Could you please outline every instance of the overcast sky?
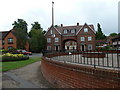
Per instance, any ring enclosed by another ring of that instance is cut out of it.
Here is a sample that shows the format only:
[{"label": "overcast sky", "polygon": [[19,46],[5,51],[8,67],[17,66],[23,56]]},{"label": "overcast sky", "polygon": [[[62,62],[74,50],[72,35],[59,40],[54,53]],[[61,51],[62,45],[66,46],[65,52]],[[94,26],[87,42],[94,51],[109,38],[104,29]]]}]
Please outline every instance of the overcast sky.
[{"label": "overcast sky", "polygon": [[2,0],[0,3],[0,31],[7,31],[11,29],[12,29],[12,23],[18,19],[18,18],[23,19],[28,23],[28,29],[29,31],[31,27],[31,23],[38,21],[43,29],[46,30],[51,26],[51,16],[52,18],[51,11],[52,1],[54,1],[54,11],[55,19],[54,24],[61,25],[59,24],[68,25],[76,25],[77,22],[79,22],[81,26],[82,25],[86,22],[88,24],[94,24],[95,28],[96,31],[97,29],[97,23],[100,23],[101,25],[102,31],[107,35],[110,33],[114,32],[118,32],[118,3],[120,0]]}]

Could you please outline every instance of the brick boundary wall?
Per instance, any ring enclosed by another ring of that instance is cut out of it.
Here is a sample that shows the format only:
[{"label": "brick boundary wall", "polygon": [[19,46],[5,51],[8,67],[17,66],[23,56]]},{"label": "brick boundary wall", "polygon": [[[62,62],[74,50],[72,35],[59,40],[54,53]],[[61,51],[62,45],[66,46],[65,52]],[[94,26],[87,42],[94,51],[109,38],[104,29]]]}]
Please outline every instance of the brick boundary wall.
[{"label": "brick boundary wall", "polygon": [[59,88],[120,88],[120,71],[118,70],[114,70],[98,68],[91,67],[78,65],[65,63],[60,62],[51,60],[48,59],[50,58],[42,57],[41,66],[41,70],[43,75],[46,79],[47,80],[56,87]]}]

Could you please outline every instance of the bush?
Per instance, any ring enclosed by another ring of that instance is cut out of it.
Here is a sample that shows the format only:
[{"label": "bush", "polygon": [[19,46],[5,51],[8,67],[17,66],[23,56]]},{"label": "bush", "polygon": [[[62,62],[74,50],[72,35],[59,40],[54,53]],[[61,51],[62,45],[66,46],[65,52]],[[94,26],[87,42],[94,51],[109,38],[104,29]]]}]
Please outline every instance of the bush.
[{"label": "bush", "polygon": [[7,53],[3,55],[2,54],[2,59],[3,63],[5,61],[14,61],[25,60],[29,59],[29,57],[22,54],[15,54]]}]

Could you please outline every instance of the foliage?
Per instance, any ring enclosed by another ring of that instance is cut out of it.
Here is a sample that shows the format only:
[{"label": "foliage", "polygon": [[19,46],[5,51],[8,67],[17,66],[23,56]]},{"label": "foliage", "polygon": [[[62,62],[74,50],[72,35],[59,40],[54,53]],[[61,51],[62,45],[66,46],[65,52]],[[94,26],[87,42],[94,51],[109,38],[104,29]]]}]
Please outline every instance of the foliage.
[{"label": "foliage", "polygon": [[[31,28],[31,31],[29,32],[29,35],[31,38],[29,41],[30,42],[30,51],[32,51],[32,52],[41,52],[43,48],[44,49],[45,48],[46,40],[45,40],[43,29],[41,28],[40,24],[35,22],[35,21],[34,24],[32,24],[32,28]],[[37,24],[37,25],[36,25]],[[36,26],[36,27],[35,27]]]},{"label": "foliage", "polygon": [[4,54],[2,53],[7,53],[7,50],[3,49],[2,50],[1,48],[0,53]]},{"label": "foliage", "polygon": [[25,21],[22,19],[18,19],[17,21],[13,21],[15,22],[11,25],[13,25],[13,30],[14,28],[17,39],[17,48],[21,49],[25,49],[25,45],[28,38],[27,31],[27,25],[26,21]]},{"label": "foliage", "polygon": [[3,62],[8,61],[13,61],[24,60],[29,59],[29,57],[22,54],[15,54],[7,53],[2,55],[2,60]]},{"label": "foliage", "polygon": [[97,47],[96,50],[99,51],[103,51],[110,50],[110,46],[106,46],[104,47]]},{"label": "foliage", "polygon": [[98,23],[97,27],[98,25],[98,31],[96,33],[96,40],[106,39],[104,38],[106,38],[105,34],[103,34],[102,30],[99,23]]},{"label": "foliage", "polygon": [[5,51],[11,53],[13,52],[17,50],[17,49],[13,47],[14,48],[12,48],[8,50]]},{"label": "foliage", "polygon": [[115,33],[111,33],[112,34],[108,35],[114,37],[119,34]]},{"label": "foliage", "polygon": [[2,63],[2,69],[0,71],[6,71],[19,68],[25,66],[29,64],[31,64],[35,62],[40,61],[42,59],[39,57],[31,57],[27,60],[17,61],[11,62],[0,62],[0,65]]}]

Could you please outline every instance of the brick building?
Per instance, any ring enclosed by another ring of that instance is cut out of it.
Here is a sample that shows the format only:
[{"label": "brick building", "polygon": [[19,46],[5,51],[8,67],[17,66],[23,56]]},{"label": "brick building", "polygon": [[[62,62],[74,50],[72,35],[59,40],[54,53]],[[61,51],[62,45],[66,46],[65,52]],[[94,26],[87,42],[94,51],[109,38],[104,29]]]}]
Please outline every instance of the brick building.
[{"label": "brick building", "polygon": [[94,27],[93,25],[89,25],[86,23],[83,25],[79,25],[79,23],[76,24],[78,25],[70,26],[63,26],[63,24],[60,25],[62,26],[55,26],[54,23],[54,2],[52,2],[52,24],[50,28],[49,27],[45,35],[45,36],[47,40],[47,48],[45,49],[50,50],[57,50],[55,51],[62,50],[79,50],[83,51],[90,50],[95,50],[95,32]]},{"label": "brick building", "polygon": [[95,32],[94,27],[93,25],[89,25],[86,23],[83,25],[79,25],[79,23],[76,24],[78,25],[70,26],[63,26],[63,24],[60,25],[62,26],[58,26],[56,27],[52,25],[49,29],[48,27],[48,30],[45,35],[45,36],[47,40],[47,50],[57,50],[55,51],[62,50],[79,50],[83,51],[90,50],[95,50]]},{"label": "brick building", "polygon": [[[0,33],[2,37],[0,37],[0,45],[1,43],[0,48],[3,49],[7,50],[13,48],[17,48],[17,40],[16,35],[14,30],[9,30],[11,31],[4,31],[0,32]],[[26,42],[25,48],[28,52],[29,50],[29,44],[30,43]]]},{"label": "brick building", "polygon": [[120,48],[120,34],[116,36],[112,39],[112,43],[113,45],[116,49]]}]

